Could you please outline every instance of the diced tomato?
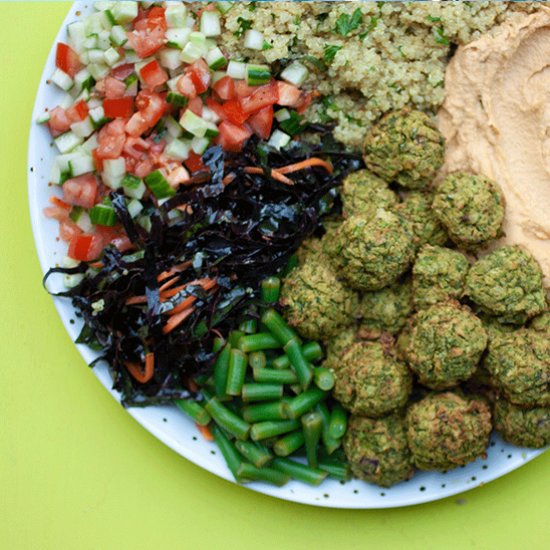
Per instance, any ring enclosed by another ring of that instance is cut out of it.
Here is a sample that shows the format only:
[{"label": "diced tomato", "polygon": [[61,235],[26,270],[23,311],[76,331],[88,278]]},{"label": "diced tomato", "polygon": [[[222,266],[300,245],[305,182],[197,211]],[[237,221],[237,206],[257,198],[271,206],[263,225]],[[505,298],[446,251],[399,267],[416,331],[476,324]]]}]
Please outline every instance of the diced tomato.
[{"label": "diced tomato", "polygon": [[142,179],[152,172],[154,169],[154,164],[151,158],[146,158],[138,162],[134,162],[132,169],[128,165],[128,157],[126,161],[127,170],[132,173],[136,176]]},{"label": "diced tomato", "polygon": [[56,205],[50,206],[44,208],[43,212],[46,217],[54,219],[60,222],[64,221],[69,219],[70,210]]},{"label": "diced tomato", "polygon": [[101,160],[108,159],[114,159],[120,157],[126,140],[125,129],[126,122],[122,119],[117,119],[103,126],[98,135],[98,146],[96,150],[96,157]]},{"label": "diced tomato", "polygon": [[176,87],[179,93],[186,97],[191,99],[197,96],[197,91],[193,83],[192,79],[190,75],[184,75],[180,77],[176,83]]},{"label": "diced tomato", "polygon": [[89,110],[86,101],[80,100],[69,108],[67,111],[67,114],[72,121],[73,122],[78,122],[84,120],[88,115]]},{"label": "diced tomato", "polygon": [[96,235],[79,234],[73,237],[70,242],[68,252],[68,256],[79,261],[91,261],[96,259],[100,256],[103,249],[103,243],[100,236]]},{"label": "diced tomato", "polygon": [[165,9],[154,5],[148,12],[140,13],[134,21],[134,29],[141,30],[152,30],[156,28],[160,28],[165,32],[167,29],[167,25],[165,17]]},{"label": "diced tomato", "polygon": [[66,44],[60,42],[57,44],[56,55],[56,66],[70,76],[73,77],[79,72],[82,67],[78,54]]},{"label": "diced tomato", "polygon": [[134,72],[135,66],[131,63],[127,63],[113,68],[111,71],[111,76],[119,80],[124,80]]},{"label": "diced tomato", "polygon": [[279,96],[277,83],[273,80],[271,83],[257,87],[250,96],[240,98],[240,102],[245,113],[252,113],[258,111],[266,106],[276,104],[278,101]]},{"label": "diced tomato", "polygon": [[[103,91],[106,98],[111,99],[115,99],[123,97],[126,93],[126,85],[122,81],[110,76],[109,76],[104,79],[103,84]],[[97,84],[96,89],[100,90],[99,83]]]},{"label": "diced tomato", "polygon": [[124,147],[124,153],[135,159],[141,159],[144,155],[150,148],[150,145],[143,138],[127,137]]},{"label": "diced tomato", "polygon": [[68,218],[60,223],[59,230],[59,235],[62,240],[68,242],[76,236],[82,234],[82,230],[78,226],[78,225]]},{"label": "diced tomato", "polygon": [[140,74],[146,87],[153,89],[164,84],[164,83],[168,81],[168,75],[164,69],[160,66],[157,60],[153,60],[140,69]]},{"label": "diced tomato", "polygon": [[98,153],[97,148],[92,150],[92,157],[96,171],[100,172],[103,171],[103,161],[98,155]]},{"label": "diced tomato", "polygon": [[132,116],[134,109],[134,97],[129,96],[112,99],[106,98],[103,102],[104,113],[106,118],[129,118]]},{"label": "diced tomato", "polygon": [[193,152],[191,152],[188,158],[184,162],[186,166],[190,171],[192,173],[199,171],[205,168],[203,161],[201,156]]},{"label": "diced tomato", "polygon": [[244,112],[242,108],[241,103],[237,100],[230,100],[223,104],[223,108],[225,115],[225,119],[232,123],[240,126],[247,120],[250,115]]},{"label": "diced tomato", "polygon": [[217,81],[212,87],[214,91],[218,95],[220,99],[225,101],[233,99],[236,97],[235,83],[233,79],[229,76],[225,76]]},{"label": "diced tomato", "polygon": [[131,118],[126,125],[126,132],[133,137],[138,137],[145,132],[151,129],[156,125],[163,115],[166,109],[167,105],[166,101],[158,94],[149,90],[142,90],[138,95],[136,99],[136,106],[138,110]]},{"label": "diced tomato", "polygon": [[296,107],[300,101],[301,92],[299,88],[291,84],[282,81],[278,81],[277,84],[279,97],[277,103],[278,105],[283,106]]},{"label": "diced tomato", "polygon": [[60,107],[56,107],[50,111],[50,118],[47,124],[50,131],[53,137],[56,137],[61,134],[68,131],[73,121],[69,117],[66,110]]},{"label": "diced tomato", "polygon": [[307,108],[310,104],[313,98],[313,94],[310,92],[303,92],[302,91],[300,100],[297,106],[296,107],[297,113],[301,115],[305,112]]},{"label": "diced tomato", "polygon": [[235,92],[237,97],[241,98],[249,96],[258,89],[258,86],[248,86],[245,80],[240,80],[235,83]]},{"label": "diced tomato", "polygon": [[187,109],[188,109],[192,112],[198,116],[202,116],[203,104],[202,99],[199,97],[195,97],[188,102]]},{"label": "diced tomato", "polygon": [[231,152],[240,152],[246,140],[251,137],[252,131],[245,126],[238,126],[233,124],[228,121],[222,121],[218,128],[220,133],[217,139],[218,144],[225,150]]},{"label": "diced tomato", "polygon": [[92,208],[96,202],[96,198],[98,186],[96,178],[91,172],[74,178],[68,179],[63,185],[63,199],[65,202],[74,206],[80,206],[86,208]]},{"label": "diced tomato", "polygon": [[123,253],[132,249],[133,245],[129,238],[125,235],[121,235],[113,238],[111,242],[119,251]]},{"label": "diced tomato", "polygon": [[203,59],[199,59],[186,69],[186,73],[190,76],[196,90],[196,93],[199,94],[203,93],[208,90],[211,80],[211,74],[208,66]]},{"label": "diced tomato", "polygon": [[252,129],[255,134],[262,139],[267,140],[270,136],[273,123],[274,113],[273,106],[269,106],[265,107],[250,117],[247,122],[248,126]]},{"label": "diced tomato", "polygon": [[128,41],[129,44],[139,57],[143,59],[153,54],[163,46],[165,42],[164,30],[159,26],[155,26],[153,29],[136,30],[127,33]]},{"label": "diced tomato", "polygon": [[217,115],[221,120],[225,120],[226,119],[226,115],[222,105],[214,100],[210,98],[209,97],[206,101],[206,103],[207,107]]},{"label": "diced tomato", "polygon": [[52,195],[49,200],[55,206],[66,210],[69,211],[72,209],[71,205],[65,202],[56,196]]}]

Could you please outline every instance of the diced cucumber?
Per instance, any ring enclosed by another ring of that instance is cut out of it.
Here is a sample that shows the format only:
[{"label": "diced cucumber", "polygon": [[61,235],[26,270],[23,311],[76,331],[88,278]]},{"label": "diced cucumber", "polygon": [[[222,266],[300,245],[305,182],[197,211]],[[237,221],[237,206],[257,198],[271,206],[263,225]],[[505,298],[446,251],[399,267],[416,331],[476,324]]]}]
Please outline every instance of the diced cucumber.
[{"label": "diced cucumber", "polygon": [[68,109],[69,108],[74,104],[74,100],[73,96],[69,93],[65,92],[64,91],[59,99],[58,98],[57,105],[60,107],[64,109]]},{"label": "diced cucumber", "polygon": [[152,223],[150,217],[145,215],[144,215],[137,217],[137,222],[145,231],[149,232],[151,231]]},{"label": "diced cucumber", "polygon": [[102,11],[102,22],[105,29],[110,30],[116,23],[115,17],[110,9],[106,9]]},{"label": "diced cucumber", "polygon": [[92,76],[96,81],[100,80],[104,78],[108,75],[110,71],[110,67],[104,64],[100,63],[90,63],[87,67]]},{"label": "diced cucumber", "polygon": [[130,22],[137,17],[138,13],[138,2],[132,1],[117,1],[112,8],[112,13],[115,19],[116,23],[123,25]]},{"label": "diced cucumber", "polygon": [[154,171],[145,177],[145,182],[147,186],[156,198],[159,199],[169,198],[175,194],[175,191],[170,185],[163,175],[158,169]]},{"label": "diced cucumber", "polygon": [[140,214],[144,207],[140,201],[136,199],[133,199],[128,202],[127,207],[128,212],[132,218],[136,217]]},{"label": "diced cucumber", "polygon": [[179,122],[182,127],[189,132],[194,136],[199,137],[204,137],[208,128],[208,123],[188,109],[184,113]]},{"label": "diced cucumber", "polygon": [[[130,49],[126,49],[124,61],[127,63],[136,63],[141,60],[140,59],[136,52]],[[129,45],[127,43],[125,46]]]},{"label": "diced cucumber", "polygon": [[171,115],[167,115],[165,119],[165,125],[167,132],[171,137],[176,138],[180,137],[183,133],[183,129],[175,119]]},{"label": "diced cucumber", "polygon": [[272,147],[278,150],[285,147],[290,143],[291,139],[289,135],[277,129],[273,133],[267,143]]},{"label": "diced cucumber", "polygon": [[165,35],[167,40],[167,46],[182,49],[189,42],[189,38],[192,31],[188,28],[171,28],[166,31]]},{"label": "diced cucumber", "polygon": [[104,54],[104,59],[108,66],[114,66],[121,58],[120,54],[113,48],[111,47],[105,51]]},{"label": "diced cucumber", "polygon": [[77,87],[81,90],[87,89],[88,90],[92,88],[95,83],[95,81],[88,70],[84,68],[75,75],[74,80]]},{"label": "diced cucumber", "polygon": [[241,80],[246,78],[247,74],[247,68],[245,63],[237,61],[230,60],[226,71],[228,76],[232,77],[230,78]]},{"label": "diced cucumber", "polygon": [[188,159],[192,144],[187,140],[174,139],[164,150],[165,155],[170,158],[181,161],[187,160]]},{"label": "diced cucumber", "polygon": [[99,0],[101,1],[95,1],[93,5],[96,11],[111,10],[112,10],[113,6],[118,2],[112,1],[103,1]]},{"label": "diced cucumber", "polygon": [[223,68],[227,65],[227,61],[223,53],[219,47],[215,47],[207,52],[205,59],[210,69],[217,70]]},{"label": "diced cucumber", "polygon": [[49,111],[44,111],[42,114],[37,117],[36,122],[38,124],[43,124],[47,123],[50,119],[51,117]]},{"label": "diced cucumber", "polygon": [[233,8],[233,2],[227,1],[218,1],[220,2],[216,2],[216,7],[220,13],[225,14],[230,10]]},{"label": "diced cucumber", "polygon": [[254,29],[250,29],[245,32],[244,39],[244,47],[250,49],[260,51],[263,49],[264,37],[262,33]]},{"label": "diced cucumber", "polygon": [[115,46],[120,47],[124,45],[128,40],[125,29],[122,26],[116,25],[111,29],[110,36],[110,40]]},{"label": "diced cucumber", "polygon": [[71,161],[70,160],[69,164],[72,177],[76,177],[90,172],[93,172],[95,168],[93,160],[91,156],[82,155]]},{"label": "diced cucumber", "polygon": [[190,29],[192,30],[195,26],[195,18],[190,15],[188,15],[186,21],[185,26]]},{"label": "diced cucumber", "polygon": [[180,94],[173,92],[168,92],[167,96],[166,97],[167,102],[172,104],[179,108],[182,108],[186,106],[188,102],[188,98]]},{"label": "diced cucumber", "polygon": [[167,84],[168,89],[174,92],[179,93],[177,89],[177,83],[180,78],[180,76],[174,76],[176,77],[170,79],[166,84]]},{"label": "diced cucumber", "polygon": [[191,140],[191,147],[194,153],[198,155],[202,155],[206,150],[210,144],[210,140],[206,137],[203,138],[195,137]]},{"label": "diced cucumber", "polygon": [[74,83],[73,79],[66,73],[57,67],[51,78],[52,82],[65,91],[69,91],[73,87]]},{"label": "diced cucumber", "polygon": [[93,228],[93,225],[90,219],[89,213],[84,210],[82,210],[81,214],[76,222],[75,222],[78,226],[83,232],[88,233],[92,232]]},{"label": "diced cucumber", "polygon": [[110,227],[116,225],[117,221],[117,217],[114,209],[109,199],[107,199],[108,202],[104,201],[103,203],[97,204],[89,210],[89,214],[92,224]]},{"label": "diced cucumber", "polygon": [[81,63],[85,65],[88,65],[89,63],[89,57],[88,52],[89,51],[85,50],[83,52],[79,54],[79,58]]},{"label": "diced cucumber", "polygon": [[221,29],[220,18],[219,14],[213,11],[203,11],[201,15],[200,22],[200,31],[207,37],[213,37],[221,35]]},{"label": "diced cucumber", "polygon": [[63,282],[64,286],[68,289],[71,289],[77,286],[81,283],[84,278],[84,274],[80,273],[75,273],[77,274],[64,274],[63,277]]},{"label": "diced cucumber", "polygon": [[146,191],[146,187],[143,181],[139,178],[130,174],[125,174],[122,180],[122,187],[126,196],[135,199],[141,199]]},{"label": "diced cucumber", "polygon": [[63,154],[68,153],[73,150],[84,142],[84,138],[77,136],[73,131],[68,131],[54,139],[54,143],[55,143],[59,151]]},{"label": "diced cucumber", "polygon": [[96,64],[105,62],[104,54],[104,50],[97,48],[93,49],[88,50],[89,61],[90,63],[94,63]]},{"label": "diced cucumber", "polygon": [[182,62],[180,51],[177,49],[173,49],[167,48],[161,50],[159,55],[160,63],[162,66],[167,68],[171,70],[174,70],[181,66]]},{"label": "diced cucumber", "polygon": [[98,45],[98,35],[99,34],[95,33],[90,35],[85,39],[84,43],[84,47],[88,50],[97,49]]},{"label": "diced cucumber", "polygon": [[275,112],[275,117],[278,122],[282,122],[282,121],[290,119],[291,117],[289,110],[285,108],[284,108]]},{"label": "diced cucumber", "polygon": [[98,35],[97,47],[102,50],[104,51],[111,47],[110,34],[110,28],[109,26],[109,30],[102,30]]},{"label": "diced cucumber", "polygon": [[308,76],[309,72],[307,68],[304,65],[297,61],[294,61],[282,71],[281,75],[280,75],[282,79],[298,87],[302,85],[306,80]]},{"label": "diced cucumber", "polygon": [[84,43],[86,39],[86,31],[85,24],[80,21],[75,22],[71,23],[67,26],[67,32],[69,39],[69,44],[73,49],[76,53],[80,54],[84,49]]},{"label": "diced cucumber", "polygon": [[206,121],[207,127],[207,129],[205,133],[205,137],[210,139],[213,138],[217,137],[219,135],[219,131],[217,125],[212,122]]},{"label": "diced cucumber", "polygon": [[174,5],[170,3],[166,8],[165,15],[166,23],[169,28],[174,28],[183,27],[185,24],[187,12],[185,5],[180,3]]},{"label": "diced cucumber", "polygon": [[227,73],[223,71],[214,71],[212,74],[212,84],[214,84],[226,76],[227,76]]},{"label": "diced cucumber", "polygon": [[271,79],[271,75],[270,68],[265,65],[260,65],[248,64],[246,67],[247,84],[250,86],[254,86],[261,85],[267,83]]},{"label": "diced cucumber", "polygon": [[104,110],[102,106],[89,110],[89,116],[95,129],[99,129],[106,123],[111,119],[105,118]]},{"label": "diced cucumber", "polygon": [[94,13],[88,16],[85,21],[87,37],[88,36],[99,33],[102,29],[103,31],[102,18],[99,13]]},{"label": "diced cucumber", "polygon": [[103,161],[103,172],[102,176],[105,184],[112,189],[116,190],[120,188],[126,171],[125,159],[122,157],[115,159],[107,159]]},{"label": "diced cucumber", "polygon": [[193,63],[202,57],[205,53],[205,47],[191,42],[188,42],[184,47],[181,53],[181,57],[182,61],[189,64]]},{"label": "diced cucumber", "polygon": [[201,116],[205,121],[216,124],[220,122],[220,118],[217,114],[217,113],[205,106],[204,105],[203,110]]},{"label": "diced cucumber", "polygon": [[95,129],[93,124],[90,118],[88,116],[82,121],[71,124],[71,129],[76,135],[83,138],[87,138],[93,133]]}]

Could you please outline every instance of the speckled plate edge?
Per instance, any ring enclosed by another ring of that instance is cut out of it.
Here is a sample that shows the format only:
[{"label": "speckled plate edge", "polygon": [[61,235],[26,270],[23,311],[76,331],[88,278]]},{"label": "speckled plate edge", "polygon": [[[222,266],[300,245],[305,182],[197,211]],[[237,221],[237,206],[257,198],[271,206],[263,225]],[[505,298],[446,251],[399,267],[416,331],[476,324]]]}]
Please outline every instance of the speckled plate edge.
[{"label": "speckled plate edge", "polygon": [[[376,509],[407,506],[446,498],[488,483],[520,467],[541,454],[544,450],[523,449],[507,444],[497,435],[493,434],[487,458],[447,473],[426,472],[418,474],[411,480],[386,489],[355,480],[343,484],[330,480],[315,488],[293,482],[279,489],[262,483],[248,484],[248,488],[280,499],[317,506],[353,509]],[[86,14],[92,10],[92,2],[74,2],[52,46],[40,82],[34,108],[29,140],[28,165],[28,192],[32,227],[41,269],[45,273],[49,267],[60,261],[64,254],[64,245],[57,240],[57,223],[44,217],[42,212],[52,191],[48,184],[51,163],[55,153],[48,131],[34,122],[46,107],[55,105],[58,92],[46,82],[53,72],[55,60],[55,44],[66,37],[66,24],[78,19],[77,13]],[[173,407],[151,407],[144,409],[128,409],[127,412],[155,437],[179,454],[204,469],[224,479],[234,483],[231,475],[215,446],[202,438],[194,425]],[[53,298],[54,304],[70,337],[74,342],[80,330],[80,325],[68,300]],[[120,401],[120,395],[111,389],[111,378],[105,365],[94,368],[95,375],[116,400]],[[87,365],[97,356],[85,346],[76,345]]]}]

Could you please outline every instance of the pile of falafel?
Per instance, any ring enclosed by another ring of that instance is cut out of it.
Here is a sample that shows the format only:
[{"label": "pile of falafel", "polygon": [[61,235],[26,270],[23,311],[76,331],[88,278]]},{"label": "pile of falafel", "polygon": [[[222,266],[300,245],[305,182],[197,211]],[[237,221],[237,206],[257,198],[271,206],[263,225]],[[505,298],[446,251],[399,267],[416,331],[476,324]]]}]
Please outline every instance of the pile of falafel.
[{"label": "pile of falafel", "polygon": [[307,240],[299,251],[299,264],[285,279],[280,299],[288,321],[306,338],[325,341],[327,352],[325,365],[335,372],[336,382],[333,395],[351,414],[343,446],[354,476],[387,487],[411,477],[416,469],[446,471],[484,456],[494,426],[508,442],[521,446],[542,447],[550,443],[550,317],[541,268],[529,252],[517,246],[489,247],[501,235],[506,206],[498,184],[481,175],[455,173],[433,184],[444,158],[444,140],[428,115],[407,108],[384,116],[368,135],[364,147],[365,168],[346,177],[341,188],[342,216],[326,221],[324,237]]}]

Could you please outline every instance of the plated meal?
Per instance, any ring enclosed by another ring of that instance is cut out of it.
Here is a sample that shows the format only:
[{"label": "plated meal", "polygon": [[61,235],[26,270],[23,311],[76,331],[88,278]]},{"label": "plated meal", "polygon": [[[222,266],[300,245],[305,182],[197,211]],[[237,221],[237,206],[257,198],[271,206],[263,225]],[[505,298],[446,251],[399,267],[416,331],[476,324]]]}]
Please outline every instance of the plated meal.
[{"label": "plated meal", "polygon": [[236,482],[291,486],[291,494],[309,485],[328,499],[327,486],[377,487],[380,496],[404,486],[418,472],[444,487],[456,468],[486,469],[493,430],[505,440],[502,452],[515,446],[541,450],[550,443],[550,221],[550,170],[547,136],[550,42],[550,9],[535,3],[259,2],[96,2],[75,12],[55,48],[55,65],[47,84],[56,98],[38,114],[39,131],[50,139],[56,152],[48,172],[49,204],[42,209],[50,231],[56,226],[63,259],[51,258],[44,285],[69,305],[80,330],[76,342],[96,352],[92,366],[106,366],[111,386],[125,407],[147,411],[167,406],[221,456]]}]

